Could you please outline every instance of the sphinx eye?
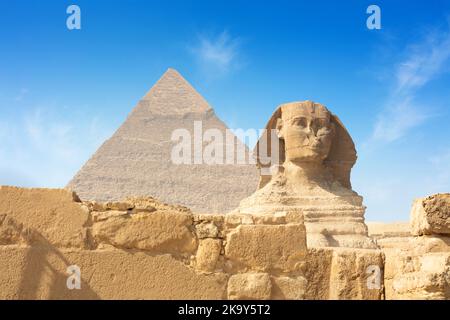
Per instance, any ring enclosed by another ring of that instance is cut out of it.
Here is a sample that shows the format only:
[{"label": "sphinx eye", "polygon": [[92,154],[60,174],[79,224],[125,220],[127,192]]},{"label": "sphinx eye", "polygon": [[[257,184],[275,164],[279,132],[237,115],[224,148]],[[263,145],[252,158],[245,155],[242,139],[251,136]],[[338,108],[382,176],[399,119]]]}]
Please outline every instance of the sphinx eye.
[{"label": "sphinx eye", "polygon": [[307,120],[304,118],[296,118],[295,120],[294,118],[293,124],[300,127],[306,127],[307,125]]},{"label": "sphinx eye", "polygon": [[322,128],[326,128],[328,127],[328,123],[326,119],[314,119],[313,124],[312,124],[314,129],[318,130]]}]

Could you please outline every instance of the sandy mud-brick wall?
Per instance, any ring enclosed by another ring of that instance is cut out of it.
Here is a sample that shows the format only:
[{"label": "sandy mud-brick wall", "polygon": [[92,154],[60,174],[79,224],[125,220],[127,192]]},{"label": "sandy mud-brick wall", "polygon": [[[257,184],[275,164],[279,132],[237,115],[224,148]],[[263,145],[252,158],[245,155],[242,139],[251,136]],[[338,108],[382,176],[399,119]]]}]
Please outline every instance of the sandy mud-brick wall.
[{"label": "sandy mud-brick wall", "polygon": [[[121,202],[98,203],[92,202],[80,202],[75,194],[66,190],[28,189],[0,187],[0,298],[5,299],[379,299],[383,298],[383,256],[380,250],[347,249],[339,248],[307,249],[303,215],[297,212],[281,212],[274,215],[251,215],[235,214],[221,215],[195,214],[185,207],[163,204],[151,198],[128,198]],[[80,289],[73,285],[77,274],[74,270],[80,270]],[[381,282],[377,283],[377,273],[381,274]]]}]

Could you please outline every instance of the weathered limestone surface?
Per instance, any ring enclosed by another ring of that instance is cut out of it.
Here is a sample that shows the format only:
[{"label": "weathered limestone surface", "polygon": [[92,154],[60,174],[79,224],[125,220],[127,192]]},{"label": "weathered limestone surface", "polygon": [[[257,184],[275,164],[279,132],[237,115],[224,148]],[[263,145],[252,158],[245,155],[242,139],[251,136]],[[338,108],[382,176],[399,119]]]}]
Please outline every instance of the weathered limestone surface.
[{"label": "weathered limestone surface", "polygon": [[[450,299],[450,251],[449,240],[439,241],[441,245],[435,247],[436,239],[423,239],[420,237],[411,241],[406,246],[395,248],[391,248],[383,249],[386,258],[385,267],[385,287],[386,299]],[[430,243],[435,243],[431,245],[434,251],[427,251],[430,247]],[[424,244],[423,242],[429,242]]]},{"label": "weathered limestone surface", "polygon": [[[383,276],[384,262],[382,253],[378,250],[358,249],[336,248],[333,252],[330,273],[330,289],[329,298],[337,300],[359,299],[360,300],[378,300],[383,298]],[[348,281],[348,279],[355,279],[355,281]]]},{"label": "weathered limestone surface", "polygon": [[[154,255],[144,251],[138,252],[111,248],[104,250],[60,250],[50,247],[26,247],[10,245],[12,246],[0,246],[0,299],[222,299],[226,298],[227,275],[222,273],[210,274],[201,274],[194,271],[182,262],[167,254],[161,255]],[[65,284],[69,275],[66,271],[69,265],[76,265],[80,267],[81,273],[81,289],[69,290]]]},{"label": "weathered limestone surface", "polygon": [[307,233],[308,247],[333,247],[376,248],[375,244],[368,236],[364,218],[365,208],[362,203],[362,197],[351,189],[350,172],[356,160],[356,152],[354,144],[349,134],[337,116],[333,115],[325,106],[311,101],[303,101],[284,104],[278,107],[266,126],[266,133],[262,135],[255,149],[257,157],[257,165],[260,171],[260,183],[256,192],[243,200],[233,214],[271,214],[276,215],[283,212],[299,212],[303,215]]},{"label": "weathered limestone surface", "polygon": [[233,300],[265,300],[270,299],[272,286],[269,274],[265,273],[244,273],[242,274],[237,274],[230,277],[228,284],[228,299]]},{"label": "weathered limestone surface", "polygon": [[[164,204],[151,198],[134,198],[119,202],[100,203],[92,202],[81,203],[73,193],[65,190],[28,189],[1,187],[2,211],[8,214],[0,214],[0,299],[225,299],[229,275],[210,268],[208,273],[199,272],[190,264],[195,258],[198,240],[195,235],[194,217],[188,208]],[[81,290],[69,290],[66,285],[68,277],[67,268],[72,265],[79,266],[81,273]],[[199,259],[211,259],[209,246],[208,251],[200,255]],[[222,248],[220,241],[215,251],[220,254]],[[80,241],[74,241],[73,234],[81,237]]]},{"label": "weathered limestone surface", "polygon": [[94,240],[98,243],[107,243],[119,248],[131,249],[130,248],[162,252],[185,252],[187,253],[195,251],[197,247],[197,242],[192,227],[192,214],[181,212],[176,212],[164,211],[132,213],[122,212],[124,213],[118,216],[116,211],[112,211],[112,215],[104,220],[94,223],[92,227],[92,233]]},{"label": "weathered limestone surface", "polygon": [[[191,151],[191,164],[174,164],[171,159],[172,150],[180,141],[171,141],[174,130],[186,129],[193,141],[194,137],[194,121],[200,121],[202,128],[201,136],[207,129],[216,129],[222,133],[224,140],[221,146],[226,150],[226,125],[215,115],[213,110],[201,95],[175,70],[169,69],[140,101],[114,135],[104,143],[79,171],[68,184],[69,188],[77,192],[82,200],[119,201],[128,196],[152,196],[169,203],[184,205],[198,212],[217,213],[226,212],[236,207],[241,199],[255,191],[258,179],[257,170],[254,165],[244,164],[194,164],[194,150]],[[243,149],[247,160],[249,156],[247,147],[231,134],[234,140],[228,143],[235,148],[232,156],[236,157],[237,150]]]},{"label": "weathered limestone surface", "polygon": [[408,243],[412,237],[411,230],[409,222],[394,222],[390,223],[376,222],[367,222],[369,236],[373,239],[380,248],[394,248],[401,247]]},{"label": "weathered limestone surface", "polygon": [[295,271],[306,256],[306,234],[304,224],[288,224],[286,225],[241,225],[228,234],[225,249],[225,256],[231,263],[231,268],[241,270],[266,271]]},{"label": "weathered limestone surface", "polygon": [[415,200],[411,210],[411,224],[400,223],[386,224],[382,226],[369,224],[369,233],[376,238],[377,243],[383,251],[385,256],[385,279],[384,277],[386,299],[450,299],[450,236],[446,233],[447,223],[450,218],[450,208],[447,194],[439,194]]},{"label": "weathered limestone surface", "polygon": [[6,221],[13,218],[17,226],[27,227],[31,227],[46,240],[54,245],[62,247],[75,247],[80,248],[85,246],[86,238],[83,227],[88,221],[88,214],[80,205],[78,198],[74,193],[66,190],[34,189],[27,189],[5,186],[0,186],[0,215],[5,215],[8,217]]},{"label": "weathered limestone surface", "polygon": [[277,277],[272,277],[272,299],[281,300],[301,300],[305,299],[306,290],[308,281],[304,277],[300,276],[295,277],[295,276],[290,277],[286,276],[281,276]]},{"label": "weathered limestone surface", "polygon": [[[380,299],[380,288],[364,288],[368,276],[367,267],[380,262],[378,250],[360,250],[340,251],[336,248],[307,249],[305,227],[300,212],[287,212],[274,215],[223,215],[197,214],[184,207],[165,204],[151,198],[131,198],[115,203],[81,202],[69,192],[62,190],[45,190],[10,188],[2,188],[0,192],[7,192],[9,201],[7,214],[0,214],[0,298],[7,299]],[[78,266],[81,273],[81,289],[67,289],[68,266]],[[25,199],[30,213],[39,212],[38,218],[16,208],[22,208],[21,199]],[[47,228],[58,224],[60,214],[65,217],[65,226],[59,224],[60,230]],[[80,242],[73,241],[72,234],[83,236]],[[35,211],[32,205],[35,200],[38,205]]]},{"label": "weathered limestone surface", "polygon": [[219,265],[219,260],[222,249],[222,240],[209,238],[200,240],[199,245],[196,256],[196,269],[207,272],[213,272],[217,268],[222,266]]},{"label": "weathered limestone surface", "polygon": [[[251,214],[237,213],[222,215],[196,214],[184,207],[165,204],[151,198],[130,198],[116,203],[80,202],[74,194],[65,190],[31,189],[1,187],[0,240],[0,298],[9,299],[384,299],[450,299],[450,237],[443,233],[417,236],[409,235],[405,224],[369,224],[369,229],[381,250],[331,247],[307,248],[307,234],[301,211],[279,212],[275,214]],[[77,265],[81,272],[81,290],[69,290],[65,284],[68,278],[67,267]]]},{"label": "weathered limestone surface", "polygon": [[371,237],[375,239],[383,239],[393,237],[397,238],[398,237],[410,237],[411,235],[410,226],[409,222],[394,222],[390,223],[378,222],[374,222],[368,221],[366,223],[368,227],[368,232]]},{"label": "weathered limestone surface", "polygon": [[18,223],[14,218],[12,218],[5,214],[0,214],[0,245],[17,244],[27,244],[37,240],[36,235],[33,230],[25,227],[22,223]]},{"label": "weathered limestone surface", "polygon": [[349,300],[353,299],[376,300],[383,299],[383,292],[384,254],[379,250],[343,248],[312,248],[308,250],[307,260],[305,267],[305,277],[308,281],[305,296],[306,299],[320,299]]},{"label": "weathered limestone surface", "polygon": [[450,193],[438,194],[424,198],[416,199],[411,210],[411,223],[412,233],[415,235],[422,235],[439,234],[450,235]]}]

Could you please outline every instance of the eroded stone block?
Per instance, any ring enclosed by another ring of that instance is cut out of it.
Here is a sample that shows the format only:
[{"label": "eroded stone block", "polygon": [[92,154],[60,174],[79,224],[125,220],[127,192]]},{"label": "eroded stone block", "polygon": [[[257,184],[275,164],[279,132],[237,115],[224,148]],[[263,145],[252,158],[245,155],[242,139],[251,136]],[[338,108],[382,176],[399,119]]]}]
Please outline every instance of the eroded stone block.
[{"label": "eroded stone block", "polygon": [[306,237],[304,224],[290,224],[286,225],[241,225],[227,235],[227,241],[225,249],[225,257],[230,260],[234,269],[244,270],[266,271],[273,270],[292,271],[297,269],[300,262],[304,260],[306,253]]},{"label": "eroded stone block", "polygon": [[445,194],[437,194],[424,198],[415,199],[411,212],[411,230],[413,235],[424,235],[439,234],[450,235],[450,193]]},{"label": "eroded stone block", "polygon": [[272,286],[272,299],[289,300],[301,300],[305,298],[305,296],[307,285],[307,280],[301,276],[293,277],[283,276],[278,277],[273,277],[272,280],[273,285]]},{"label": "eroded stone block", "polygon": [[196,256],[196,268],[202,271],[211,272],[215,270],[220,254],[222,247],[222,241],[218,239],[212,239],[208,238],[200,240]]},{"label": "eroded stone block", "polygon": [[230,277],[227,290],[228,294],[228,299],[233,300],[265,300],[270,299],[271,295],[271,289],[272,287],[269,274],[265,273],[245,273],[241,274],[237,274]]},{"label": "eroded stone block", "polygon": [[380,250],[363,249],[333,248],[333,255],[331,263],[329,299],[346,300],[350,299],[357,300],[379,300],[383,298],[383,277],[384,266],[383,255]]},{"label": "eroded stone block", "polygon": [[[50,247],[34,247],[0,246],[0,299],[122,299],[226,299],[228,276],[223,273],[217,273],[205,274],[196,272],[181,261],[168,254],[160,255],[151,255],[147,253],[116,249],[112,248],[107,250],[76,250],[68,249],[56,250]],[[79,267],[81,279],[81,290],[69,290],[66,285],[68,276],[67,269],[71,264]]]},{"label": "eroded stone block", "polygon": [[92,227],[92,234],[96,243],[103,243],[110,244],[118,248],[139,249],[149,251],[174,253],[173,252],[185,253],[194,252],[197,246],[196,238],[192,230],[192,215],[188,213],[178,212],[170,212],[159,211],[150,213],[143,212],[134,214],[119,215],[115,215],[105,220],[94,223]]},{"label": "eroded stone block", "polygon": [[219,236],[219,231],[216,225],[212,222],[204,222],[197,224],[195,227],[197,236],[199,239],[208,238],[215,238]]},{"label": "eroded stone block", "polygon": [[0,186],[0,213],[5,214],[26,228],[31,228],[41,235],[41,237],[56,247],[75,247],[80,248],[85,247],[86,243],[84,228],[88,221],[89,215],[83,210],[78,198],[74,193],[64,189],[46,189],[36,188],[28,189],[4,186]]}]

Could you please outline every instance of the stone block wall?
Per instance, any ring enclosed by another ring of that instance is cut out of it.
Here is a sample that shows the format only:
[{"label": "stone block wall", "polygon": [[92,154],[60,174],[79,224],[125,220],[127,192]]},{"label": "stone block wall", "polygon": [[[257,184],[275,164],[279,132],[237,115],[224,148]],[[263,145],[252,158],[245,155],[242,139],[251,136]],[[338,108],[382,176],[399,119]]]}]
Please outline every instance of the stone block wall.
[{"label": "stone block wall", "polygon": [[[366,249],[324,248],[309,249],[306,245],[306,233],[301,212],[281,212],[275,215],[254,215],[232,214],[221,215],[197,214],[184,207],[165,204],[151,198],[128,198],[121,202],[98,203],[94,202],[81,202],[75,194],[66,190],[30,189],[0,187],[0,299],[382,299],[384,294],[383,278],[384,260],[381,250]],[[80,288],[69,289],[74,265],[80,272]]]},{"label": "stone block wall", "polygon": [[369,224],[369,232],[377,241],[385,256],[385,291],[386,299],[450,299],[450,194],[437,194],[428,197],[415,200],[411,210],[411,220],[409,224],[400,223],[386,224]]}]

